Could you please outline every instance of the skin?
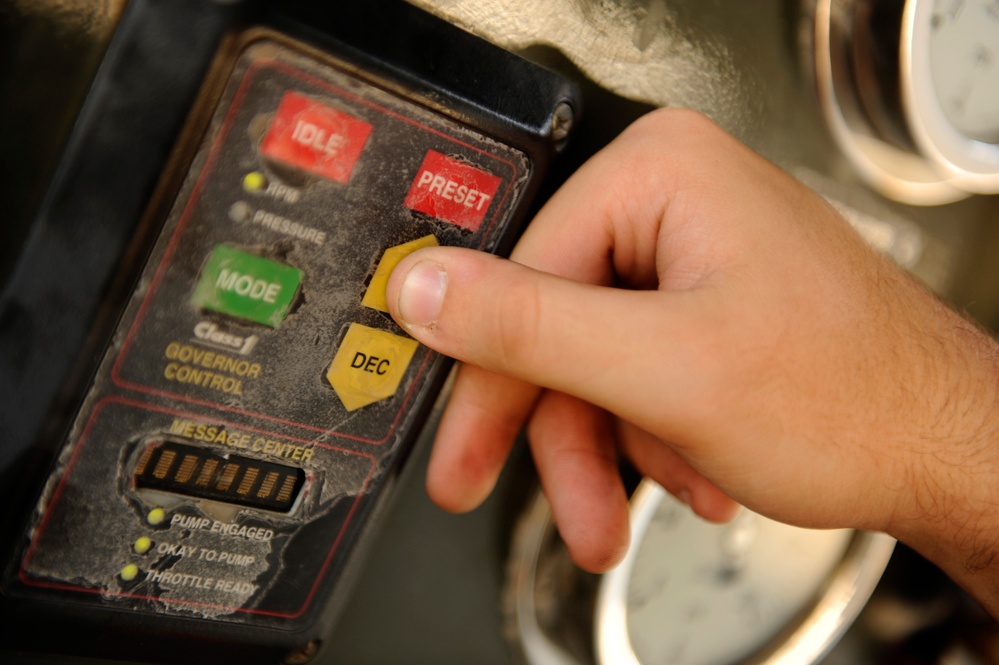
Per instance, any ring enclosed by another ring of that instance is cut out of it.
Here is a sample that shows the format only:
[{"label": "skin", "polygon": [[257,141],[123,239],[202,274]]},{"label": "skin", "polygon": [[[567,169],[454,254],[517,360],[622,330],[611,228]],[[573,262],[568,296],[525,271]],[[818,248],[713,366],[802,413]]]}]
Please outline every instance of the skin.
[{"label": "skin", "polygon": [[621,559],[628,544],[627,500],[615,463],[620,453],[707,520],[725,521],[740,504],[774,519],[805,527],[848,527],[888,532],[933,560],[999,617],[999,440],[999,354],[994,340],[872,249],[822,199],[695,112],[663,109],[640,119],[580,169],[537,215],[508,261],[459,248],[427,248],[409,255],[394,271],[387,289],[390,312],[418,341],[464,362],[438,433],[426,482],[431,499],[448,511],[471,511],[490,493],[517,434],[525,425],[541,481],[572,557],[584,570],[603,571]]}]

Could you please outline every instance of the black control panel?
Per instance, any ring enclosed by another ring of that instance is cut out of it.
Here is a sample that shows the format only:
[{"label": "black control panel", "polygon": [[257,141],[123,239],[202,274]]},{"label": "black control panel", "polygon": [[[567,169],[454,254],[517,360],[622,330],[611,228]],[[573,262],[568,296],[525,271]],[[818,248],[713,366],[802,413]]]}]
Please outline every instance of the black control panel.
[{"label": "black control panel", "polygon": [[[564,138],[552,129],[574,113],[571,86],[522,60],[507,60],[546,85],[541,115],[552,120],[540,133],[514,123],[500,112],[438,94],[446,82],[427,81],[425,69],[405,74],[397,44],[379,58],[303,28],[283,14],[265,14],[264,24],[233,27],[200,97],[202,137],[192,160],[169,171],[160,190],[173,192],[155,241],[32,511],[3,583],[6,607],[24,600],[71,615],[128,613],[129,622],[148,632],[294,647],[313,638],[345,602],[347,581],[363,553],[364,539],[446,376],[449,362],[411,339],[388,315],[384,289],[391,270],[407,253],[429,245],[461,246],[492,252],[508,252],[545,166]],[[448,33],[421,32],[409,47],[438,48],[432,39],[460,33],[450,25],[429,23]]]}]

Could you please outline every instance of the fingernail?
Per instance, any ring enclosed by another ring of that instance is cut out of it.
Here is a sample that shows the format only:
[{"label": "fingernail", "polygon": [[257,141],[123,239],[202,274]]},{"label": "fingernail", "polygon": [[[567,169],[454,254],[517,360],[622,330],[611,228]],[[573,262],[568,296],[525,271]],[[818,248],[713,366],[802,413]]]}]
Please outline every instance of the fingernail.
[{"label": "fingernail", "polygon": [[676,496],[683,503],[688,506],[691,506],[692,502],[692,495],[690,491],[685,489],[678,492]]},{"label": "fingernail", "polygon": [[429,326],[437,321],[447,284],[447,274],[440,264],[429,261],[421,261],[411,268],[405,277],[401,286],[399,298],[399,315],[406,324],[417,326]]}]

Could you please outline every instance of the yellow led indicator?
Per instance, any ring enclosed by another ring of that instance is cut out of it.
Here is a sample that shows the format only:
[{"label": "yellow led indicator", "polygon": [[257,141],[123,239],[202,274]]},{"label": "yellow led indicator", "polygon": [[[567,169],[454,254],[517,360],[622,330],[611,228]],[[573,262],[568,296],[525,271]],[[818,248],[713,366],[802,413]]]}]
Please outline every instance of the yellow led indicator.
[{"label": "yellow led indicator", "polygon": [[151,510],[147,515],[147,522],[151,525],[158,525],[162,523],[165,519],[166,515],[165,511],[161,508],[158,507]]},{"label": "yellow led indicator", "polygon": [[365,326],[352,322],[326,374],[327,379],[348,411],[352,411],[390,397],[395,394],[418,346],[415,340]]},{"label": "yellow led indicator", "polygon": [[267,178],[260,172],[255,171],[247,174],[243,179],[243,189],[249,192],[254,192],[262,190],[267,187]]},{"label": "yellow led indicator", "polygon": [[386,297],[387,282],[392,271],[404,257],[421,248],[440,245],[434,235],[428,235],[413,241],[386,249],[373,275],[369,286],[362,300],[362,305],[384,312],[388,312]]},{"label": "yellow led indicator", "polygon": [[137,539],[133,545],[133,551],[138,554],[146,554],[152,547],[153,543],[151,539],[143,536]]},{"label": "yellow led indicator", "polygon": [[137,577],[140,571],[137,565],[133,564],[128,564],[120,570],[120,575],[121,579],[127,582],[132,581]]}]

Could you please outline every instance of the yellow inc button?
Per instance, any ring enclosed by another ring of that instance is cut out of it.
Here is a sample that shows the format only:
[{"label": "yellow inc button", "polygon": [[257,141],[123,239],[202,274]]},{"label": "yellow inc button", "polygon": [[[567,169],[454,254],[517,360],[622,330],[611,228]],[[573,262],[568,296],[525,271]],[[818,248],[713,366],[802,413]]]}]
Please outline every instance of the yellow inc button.
[{"label": "yellow inc button", "polygon": [[386,250],[375,270],[368,288],[362,300],[362,305],[387,313],[386,291],[388,278],[393,270],[404,257],[418,249],[440,245],[434,235],[428,235],[407,243],[395,246]]},{"label": "yellow inc button", "polygon": [[414,340],[352,322],[326,374],[326,378],[348,411],[353,411],[394,395],[418,347],[418,343]]}]

